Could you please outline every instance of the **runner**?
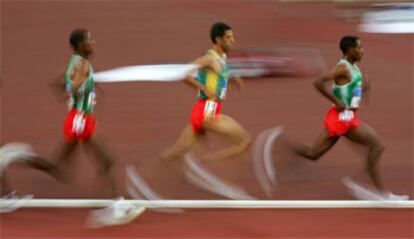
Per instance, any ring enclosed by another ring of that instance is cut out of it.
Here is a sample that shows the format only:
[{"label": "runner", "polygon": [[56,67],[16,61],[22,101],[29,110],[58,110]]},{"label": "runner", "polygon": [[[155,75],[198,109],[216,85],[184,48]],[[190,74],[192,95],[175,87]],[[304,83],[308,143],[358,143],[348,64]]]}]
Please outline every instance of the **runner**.
[{"label": "runner", "polygon": [[[64,142],[58,151],[57,162],[58,166],[68,163],[73,154],[74,150],[82,143],[95,154],[98,163],[101,167],[101,173],[106,181],[111,193],[111,197],[116,197],[119,195],[116,189],[114,180],[111,174],[111,170],[113,167],[114,161],[107,150],[102,141],[96,134],[96,121],[93,112],[96,101],[94,76],[94,72],[89,60],[94,51],[95,41],[90,31],[85,29],[76,29],[70,35],[69,41],[74,53],[71,58],[65,74],[65,86],[66,92],[69,97],[68,103],[69,109],[67,116],[64,123]],[[116,225],[128,223],[137,217],[145,209],[140,207],[134,207],[126,202],[117,202],[101,211],[93,212],[88,220],[89,226],[96,227],[110,225]],[[118,215],[116,211],[119,206],[132,208],[129,210],[122,210],[129,213]],[[62,83],[56,82],[55,85],[58,92],[62,90],[59,86]]]},{"label": "runner", "polygon": [[[316,89],[330,101],[333,103],[326,116],[324,122],[325,127],[311,147],[295,143],[292,144],[294,151],[299,155],[314,161],[318,160],[324,154],[338,141],[341,136],[344,136],[353,142],[366,146],[368,150],[366,169],[365,170],[376,189],[382,200],[406,200],[408,196],[401,196],[395,195],[385,189],[379,171],[379,159],[385,148],[384,144],[376,132],[370,126],[358,119],[357,114],[360,104],[363,92],[367,91],[370,87],[368,79],[364,78],[357,64],[362,58],[364,51],[359,38],[355,36],[344,36],[340,42],[340,48],[344,56],[333,69],[314,82]],[[358,185],[350,179],[345,179],[345,184],[350,187],[356,197],[363,199],[374,199],[362,196],[355,185]],[[332,93],[326,89],[326,83],[333,81]]]},{"label": "runner", "polygon": [[[170,166],[178,162],[178,170],[183,170],[183,162],[185,157],[187,161],[193,160],[191,154],[184,156],[186,153],[190,152],[193,146],[197,143],[205,136],[207,132],[212,132],[223,136],[231,140],[232,144],[227,148],[221,150],[204,156],[203,160],[219,161],[235,157],[242,154],[247,150],[251,142],[251,138],[247,131],[234,119],[221,113],[222,103],[226,96],[228,83],[235,83],[240,89],[243,86],[240,77],[230,77],[229,67],[226,54],[233,46],[235,42],[233,31],[229,25],[225,23],[217,22],[211,28],[210,35],[213,46],[202,56],[193,61],[192,64],[196,64],[200,66],[196,79],[190,74],[183,81],[198,90],[198,99],[193,108],[190,119],[190,124],[186,126],[176,143],[170,148],[160,154],[160,160]],[[194,164],[187,169],[197,168]],[[190,176],[200,176],[198,172]],[[206,182],[206,177],[200,179]]]}]

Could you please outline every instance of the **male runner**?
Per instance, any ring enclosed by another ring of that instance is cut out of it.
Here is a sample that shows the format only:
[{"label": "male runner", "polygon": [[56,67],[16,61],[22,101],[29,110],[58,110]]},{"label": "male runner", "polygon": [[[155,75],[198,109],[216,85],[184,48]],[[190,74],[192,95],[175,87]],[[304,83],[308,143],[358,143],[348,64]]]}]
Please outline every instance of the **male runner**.
[{"label": "male runner", "polygon": [[[198,90],[198,99],[193,108],[191,115],[191,120],[190,125],[186,126],[175,145],[163,152],[160,156],[161,160],[166,161],[177,159],[181,159],[186,152],[190,151],[191,147],[201,139],[207,131],[213,132],[231,139],[233,144],[229,147],[218,152],[205,156],[205,160],[221,160],[230,158],[241,154],[247,150],[251,142],[251,138],[244,128],[231,117],[221,114],[222,102],[225,99],[230,75],[226,54],[231,49],[235,43],[233,32],[230,26],[225,23],[218,22],[213,25],[210,32],[211,41],[213,42],[213,47],[202,56],[193,61],[192,64],[196,64],[200,66],[197,77],[196,78],[189,74],[183,81]],[[240,78],[236,77],[233,79],[240,87],[242,83]]]},{"label": "male runner", "polygon": [[[60,149],[57,159],[57,166],[66,163],[70,159],[76,147],[82,143],[95,154],[96,158],[102,169],[102,173],[110,187],[112,198],[118,195],[116,191],[115,184],[110,171],[114,162],[100,139],[96,136],[96,121],[93,112],[94,107],[96,103],[95,94],[94,72],[89,60],[94,51],[95,41],[90,31],[85,29],[75,29],[70,35],[69,41],[74,53],[71,58],[65,74],[65,88],[69,98],[68,102],[69,110],[64,123],[64,133],[65,141]],[[109,207],[100,211],[93,212],[88,220],[89,224],[94,227],[100,226],[124,224],[131,221],[145,210],[141,207],[134,207],[126,202],[120,202],[118,201]],[[131,210],[122,210],[128,213],[119,216],[115,211],[119,209],[120,205],[131,208]],[[54,85],[59,86],[59,81]]]},{"label": "male runner", "polygon": [[[343,136],[354,142],[365,146],[369,149],[367,157],[366,172],[376,189],[379,191],[374,198],[360,191],[360,186],[348,178],[344,181],[346,185],[350,187],[356,197],[363,199],[403,200],[408,198],[405,196],[397,196],[385,190],[380,175],[378,161],[385,148],[384,144],[376,132],[370,126],[358,119],[357,114],[360,105],[362,94],[370,88],[369,82],[362,74],[357,64],[362,58],[364,51],[359,38],[355,36],[344,36],[340,41],[339,46],[344,56],[333,69],[314,82],[316,89],[330,101],[334,104],[329,110],[324,120],[325,127],[311,147],[299,144],[293,144],[294,151],[299,155],[315,161],[323,155]],[[332,91],[328,91],[325,85],[333,80]]]}]

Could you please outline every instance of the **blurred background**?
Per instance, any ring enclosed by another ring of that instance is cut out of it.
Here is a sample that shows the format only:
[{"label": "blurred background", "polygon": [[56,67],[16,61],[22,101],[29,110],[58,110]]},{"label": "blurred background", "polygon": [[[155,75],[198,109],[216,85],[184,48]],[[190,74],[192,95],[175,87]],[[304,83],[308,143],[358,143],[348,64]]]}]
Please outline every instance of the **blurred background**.
[{"label": "blurred background", "polygon": [[[360,118],[375,129],[387,145],[381,161],[381,167],[387,187],[397,193],[409,194],[413,198],[413,66],[414,40],[411,25],[414,14],[409,0],[397,5],[392,1],[189,1],[10,1],[1,1],[1,118],[1,142],[19,141],[31,144],[40,155],[50,158],[63,137],[62,127],[66,112],[66,105],[55,98],[47,82],[64,71],[72,54],[68,41],[69,33],[76,28],[90,29],[98,44],[92,63],[96,71],[131,65],[188,63],[212,46],[209,37],[210,26],[217,21],[224,21],[232,26],[236,40],[235,58],[260,61],[265,57],[300,59],[306,58],[305,63],[280,65],[259,63],[259,67],[270,71],[245,80],[245,91],[230,91],[222,111],[239,121],[255,139],[264,130],[277,126],[284,126],[283,137],[311,144],[322,129],[323,117],[331,104],[315,90],[312,83],[318,73],[335,65],[342,55],[337,44],[343,35],[358,35],[361,39],[365,54],[360,66],[371,81],[372,87],[369,98],[359,112]],[[167,198],[186,199],[212,199],[220,197],[193,186],[182,178],[162,168],[150,171],[147,166],[160,152],[174,143],[189,119],[189,115],[197,93],[180,82],[130,82],[102,84],[103,92],[98,92],[96,111],[99,134],[103,135],[117,159],[116,182],[123,188],[125,177],[125,165],[134,165],[155,191]],[[275,141],[273,154],[278,180],[273,199],[351,199],[341,182],[342,178],[362,170],[366,157],[360,149],[342,140],[317,163],[304,163],[295,168],[289,167],[289,158],[280,140]],[[99,188],[92,155],[79,151],[70,172],[71,184],[64,185],[39,172],[15,167],[10,167],[10,178],[15,188],[21,192],[34,194],[37,198],[99,198],[104,196]],[[256,197],[265,198],[255,174],[252,161],[253,153],[251,149],[243,157],[223,162],[204,163],[205,167],[221,178],[237,184]],[[213,135],[208,135],[199,152],[219,148],[223,141]],[[398,33],[389,32],[389,22],[403,24]],[[266,57],[250,49],[265,49]],[[293,67],[288,74],[279,74],[286,67]],[[310,65],[312,71],[300,72]],[[405,11],[392,14],[386,11]]]}]

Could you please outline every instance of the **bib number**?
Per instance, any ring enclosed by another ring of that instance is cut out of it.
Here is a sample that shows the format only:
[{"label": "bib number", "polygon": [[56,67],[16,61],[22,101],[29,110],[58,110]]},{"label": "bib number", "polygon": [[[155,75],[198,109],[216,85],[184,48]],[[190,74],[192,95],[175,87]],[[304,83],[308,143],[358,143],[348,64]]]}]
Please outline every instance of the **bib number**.
[{"label": "bib number", "polygon": [[226,97],[226,93],[227,89],[225,88],[224,87],[221,91],[219,96],[220,100],[224,100]]},{"label": "bib number", "polygon": [[217,102],[216,102],[213,100],[207,100],[205,104],[204,111],[204,119],[208,119],[213,118],[216,112],[217,108]]},{"label": "bib number", "polygon": [[83,114],[76,114],[76,115],[73,120],[72,131],[79,135],[82,134],[85,128],[85,124],[86,122],[84,116],[83,118]]},{"label": "bib number", "polygon": [[69,99],[67,101],[68,110],[71,110],[74,106],[74,102],[75,104],[74,98],[71,96],[69,96]]},{"label": "bib number", "polygon": [[87,104],[89,109],[93,108],[95,106],[96,102],[96,95],[94,91],[90,92],[89,95]]},{"label": "bib number", "polygon": [[353,120],[355,116],[355,115],[354,111],[350,110],[345,110],[339,113],[339,121],[343,122],[347,122]]},{"label": "bib number", "polygon": [[224,83],[224,85],[221,90],[219,94],[219,98],[220,100],[224,100],[226,97],[227,88],[228,84],[228,80],[225,80]]},{"label": "bib number", "polygon": [[353,109],[359,108],[361,100],[362,94],[362,88],[361,86],[357,86],[353,91],[353,96],[351,100],[350,106],[352,107],[350,108],[355,108]]}]

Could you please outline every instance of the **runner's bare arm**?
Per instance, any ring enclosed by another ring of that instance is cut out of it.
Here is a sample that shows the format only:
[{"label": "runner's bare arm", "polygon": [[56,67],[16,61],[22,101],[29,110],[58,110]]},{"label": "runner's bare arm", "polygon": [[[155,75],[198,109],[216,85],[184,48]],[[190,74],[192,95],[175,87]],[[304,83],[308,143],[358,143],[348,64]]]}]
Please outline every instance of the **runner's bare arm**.
[{"label": "runner's bare arm", "polygon": [[65,71],[62,72],[55,77],[51,79],[48,83],[49,87],[51,87],[52,91],[56,97],[59,101],[63,101],[67,99],[66,91],[65,76]]},{"label": "runner's bare arm", "polygon": [[336,67],[330,72],[325,73],[319,78],[314,81],[314,85],[317,90],[329,100],[333,103],[334,103],[338,110],[341,111],[345,109],[346,107],[344,103],[338,99],[326,89],[326,85],[329,81],[333,81],[333,80],[337,81],[345,78],[348,77],[349,73],[345,66],[341,65],[340,65]]},{"label": "runner's bare arm", "polygon": [[[203,85],[199,83],[195,77],[191,75],[187,75],[185,79],[184,80],[185,83],[203,92],[204,92],[205,95],[212,99],[215,97],[215,94],[207,90],[207,88]],[[191,63],[194,64],[201,66],[199,67],[201,68],[207,68],[211,67],[214,59],[213,60],[212,56],[206,54],[198,58]]]},{"label": "runner's bare arm", "polygon": [[363,92],[368,92],[366,91],[370,90],[371,86],[371,84],[368,76],[366,75],[364,75],[363,78],[362,84],[362,88]]},{"label": "runner's bare arm", "polygon": [[231,84],[232,85],[236,85],[239,90],[244,90],[244,84],[243,79],[239,76],[234,76],[230,78],[229,81]]},{"label": "runner's bare arm", "polygon": [[48,83],[48,85],[54,89],[61,91],[64,91],[65,89],[65,73],[63,70],[63,72],[59,74],[55,77],[51,79]]}]

